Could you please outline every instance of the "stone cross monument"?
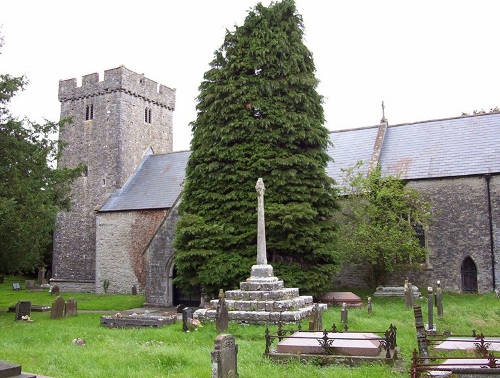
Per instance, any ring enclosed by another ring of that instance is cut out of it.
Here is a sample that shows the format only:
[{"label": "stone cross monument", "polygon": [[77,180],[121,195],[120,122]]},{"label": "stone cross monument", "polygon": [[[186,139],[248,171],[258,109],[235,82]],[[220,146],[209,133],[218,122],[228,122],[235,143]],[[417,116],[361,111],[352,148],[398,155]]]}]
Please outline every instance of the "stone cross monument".
[{"label": "stone cross monument", "polygon": [[264,205],[264,197],[265,187],[262,178],[258,178],[255,188],[257,192],[258,196],[258,210],[257,245],[257,265],[267,265],[266,239],[265,234],[265,228]]}]

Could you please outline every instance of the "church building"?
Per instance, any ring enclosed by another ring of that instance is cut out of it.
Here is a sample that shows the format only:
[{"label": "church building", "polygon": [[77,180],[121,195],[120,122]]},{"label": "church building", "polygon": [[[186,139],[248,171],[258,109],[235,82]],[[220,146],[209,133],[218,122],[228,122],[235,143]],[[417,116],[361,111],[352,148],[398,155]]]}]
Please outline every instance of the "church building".
[{"label": "church building", "polygon": [[[172,283],[175,273],[172,243],[189,151],[172,152],[172,116],[175,106],[175,91],[122,67],[105,71],[102,82],[96,73],[84,76],[80,87],[75,79],[60,81],[59,92],[62,118],[71,116],[74,122],[60,133],[60,139],[67,143],[60,166],[73,166],[81,162],[88,165],[87,173],[75,182],[73,189],[73,209],[59,215],[54,240],[52,284],[57,284],[62,291],[79,291],[129,293],[135,290],[145,294],[148,305],[169,306],[181,303],[196,304],[199,299],[184,296]],[[342,168],[348,168],[363,160],[365,169],[380,163],[384,175],[399,175],[431,202],[434,222],[424,233],[428,257],[426,262],[409,270],[399,271],[387,278],[386,284],[401,285],[405,278],[420,287],[427,287],[439,279],[445,291],[488,293],[500,286],[500,113],[493,111],[489,113],[389,126],[385,119],[375,126],[331,132],[329,153],[333,158],[326,171],[339,182]],[[372,283],[367,272],[346,266],[332,282],[332,289],[370,287]]]}]

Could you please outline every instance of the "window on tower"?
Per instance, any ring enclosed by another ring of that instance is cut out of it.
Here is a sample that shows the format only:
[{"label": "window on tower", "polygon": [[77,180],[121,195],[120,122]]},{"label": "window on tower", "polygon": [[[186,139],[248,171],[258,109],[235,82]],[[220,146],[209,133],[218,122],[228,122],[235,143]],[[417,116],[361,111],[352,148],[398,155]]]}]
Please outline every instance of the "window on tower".
[{"label": "window on tower", "polygon": [[91,105],[86,105],[85,121],[86,120],[92,120],[94,115],[93,104],[89,104]]},{"label": "window on tower", "polygon": [[144,121],[147,123],[151,123],[152,121],[152,109],[147,107],[145,108],[144,117]]}]

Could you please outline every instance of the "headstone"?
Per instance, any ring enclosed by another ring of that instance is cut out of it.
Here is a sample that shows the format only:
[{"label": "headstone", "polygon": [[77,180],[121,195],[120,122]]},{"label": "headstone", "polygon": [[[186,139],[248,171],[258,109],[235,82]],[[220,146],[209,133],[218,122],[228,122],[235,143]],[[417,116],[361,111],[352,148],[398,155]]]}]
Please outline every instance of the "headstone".
[{"label": "headstone", "polygon": [[368,296],[367,303],[368,314],[371,314],[372,312],[372,299],[373,298],[369,297]]},{"label": "headstone", "polygon": [[134,285],[132,287],[132,295],[137,295],[137,287],[138,286]]},{"label": "headstone", "polygon": [[38,273],[38,281],[41,285],[42,284],[46,283],[45,275],[46,271],[45,267],[41,267],[43,268],[39,268]]},{"label": "headstone", "polygon": [[64,315],[65,303],[64,299],[60,296],[58,296],[52,303],[50,319],[58,319],[63,317]]},{"label": "headstone", "polygon": [[428,287],[428,323],[426,327],[426,331],[429,332],[435,332],[436,330],[435,326],[433,322],[433,310],[434,304],[433,291],[432,287]]},{"label": "headstone", "polygon": [[237,369],[237,362],[238,346],[235,342],[235,336],[228,334],[220,334],[215,340],[214,345],[215,343],[214,349],[211,353],[212,371],[212,378],[238,378],[239,376]]},{"label": "headstone", "polygon": [[65,316],[68,317],[77,316],[77,303],[74,298],[69,298],[67,302],[66,300],[65,307]]},{"label": "headstone", "polygon": [[59,294],[59,286],[57,285],[55,285],[51,287],[51,295],[56,296],[60,295]]},{"label": "headstone", "polygon": [[419,352],[419,357],[428,357],[428,350],[426,337],[427,333],[424,327],[423,318],[420,304],[415,304],[413,307],[414,311],[415,323],[416,329],[417,341]]},{"label": "headstone", "polygon": [[311,319],[309,325],[309,330],[314,331],[319,331],[323,330],[322,319],[322,314],[318,303],[316,303],[311,314]]},{"label": "headstone", "polygon": [[443,316],[443,311],[442,294],[442,290],[439,279],[437,282],[436,293],[436,300],[437,314],[439,318],[442,318]]},{"label": "headstone", "polygon": [[341,321],[343,324],[347,324],[348,322],[348,311],[346,303],[344,303],[342,304],[341,315]]},{"label": "headstone", "polygon": [[25,289],[34,289],[35,287],[35,280],[26,280],[25,283]]},{"label": "headstone", "polygon": [[13,290],[18,291],[16,290],[21,290],[20,284],[18,283],[13,283],[12,286]]},{"label": "headstone", "polygon": [[187,332],[189,329],[189,323],[190,321],[193,317],[193,313],[191,308],[187,307],[182,310],[183,329],[184,332]]},{"label": "headstone", "polygon": [[229,316],[228,309],[224,295],[224,293],[222,289],[220,289],[219,296],[219,300],[217,305],[216,314],[216,329],[219,333],[227,330],[228,328],[229,320]]},{"label": "headstone", "polygon": [[15,319],[16,321],[23,320],[22,317],[25,316],[30,316],[31,314],[31,302],[29,301],[18,301],[16,305],[15,312]]}]

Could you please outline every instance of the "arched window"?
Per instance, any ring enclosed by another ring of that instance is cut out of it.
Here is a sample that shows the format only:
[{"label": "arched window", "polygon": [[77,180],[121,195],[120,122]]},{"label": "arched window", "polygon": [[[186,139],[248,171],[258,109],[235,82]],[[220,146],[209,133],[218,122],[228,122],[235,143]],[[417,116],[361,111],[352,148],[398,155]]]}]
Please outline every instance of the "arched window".
[{"label": "arched window", "polygon": [[463,261],[461,267],[461,288],[462,292],[467,293],[478,293],[477,282],[477,269],[476,265],[471,257],[467,256]]}]

